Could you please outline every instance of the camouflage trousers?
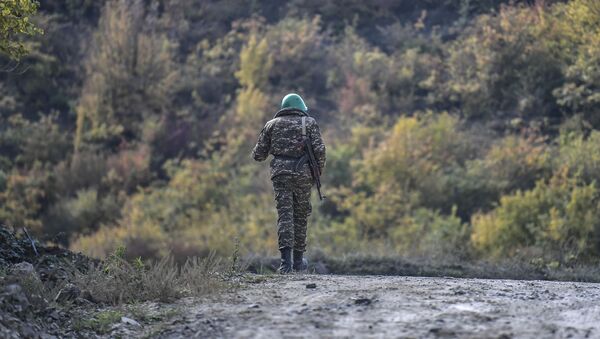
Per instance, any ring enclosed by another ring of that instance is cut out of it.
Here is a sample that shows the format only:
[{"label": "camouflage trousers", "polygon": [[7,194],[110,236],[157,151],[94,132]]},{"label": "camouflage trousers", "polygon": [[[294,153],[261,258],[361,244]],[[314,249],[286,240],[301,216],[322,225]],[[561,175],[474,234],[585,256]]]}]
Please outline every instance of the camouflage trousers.
[{"label": "camouflage trousers", "polygon": [[312,177],[300,174],[293,175],[289,174],[283,174],[272,178],[278,215],[278,239],[279,249],[287,247],[292,248],[297,251],[305,252],[306,242],[307,220],[312,210],[310,199],[311,193],[311,189],[313,182]]}]

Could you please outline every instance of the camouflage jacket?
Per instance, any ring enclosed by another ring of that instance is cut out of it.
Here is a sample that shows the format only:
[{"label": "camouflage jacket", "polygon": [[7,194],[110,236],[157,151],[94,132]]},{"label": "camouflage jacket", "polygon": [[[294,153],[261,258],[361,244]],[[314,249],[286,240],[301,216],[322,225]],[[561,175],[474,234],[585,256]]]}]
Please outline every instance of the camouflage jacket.
[{"label": "camouflage jacket", "polygon": [[274,156],[270,163],[271,171],[271,178],[283,174],[290,174],[299,173],[310,176],[310,170],[307,163],[296,173],[295,168],[297,163],[297,159],[303,156],[305,152],[302,142],[302,117],[306,116],[306,132],[312,143],[315,157],[321,169],[324,169],[326,158],[326,150],[316,121],[305,113],[299,110],[293,109],[286,109],[278,112],[272,120],[268,121],[260,133],[258,141],[252,152],[252,157],[257,161],[264,161],[270,153]]}]

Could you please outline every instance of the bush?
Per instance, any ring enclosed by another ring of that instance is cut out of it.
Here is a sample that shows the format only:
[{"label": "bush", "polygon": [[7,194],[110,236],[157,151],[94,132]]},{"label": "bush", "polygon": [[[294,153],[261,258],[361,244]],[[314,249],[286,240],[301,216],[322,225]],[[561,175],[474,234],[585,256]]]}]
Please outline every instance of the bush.
[{"label": "bush", "polygon": [[490,213],[476,215],[473,219],[473,232],[471,240],[475,248],[485,254],[493,257],[514,256],[522,249],[529,247],[544,249],[545,256],[560,260],[564,262],[576,258],[589,259],[598,254],[600,234],[600,213],[599,196],[595,184],[585,184],[577,177],[570,177],[567,170],[556,173],[549,181],[540,180],[531,191],[518,191],[514,195],[503,196],[498,207]]},{"label": "bush", "polygon": [[540,16],[533,10],[516,6],[503,6],[498,15],[480,15],[467,30],[455,41],[450,44],[449,53],[447,61],[448,81],[443,85],[445,93],[450,102],[457,104],[468,117],[520,116],[530,118],[557,117],[559,112],[552,92],[563,80],[560,63],[544,44],[544,35],[538,35],[534,29],[540,25]]},{"label": "bush", "polygon": [[419,204],[425,207],[442,210],[448,213],[455,204],[449,179],[454,174],[453,170],[464,166],[467,160],[474,158],[477,153],[476,146],[471,143],[467,135],[461,129],[459,119],[444,113],[437,115],[429,113],[420,117],[404,117],[400,118],[387,138],[376,148],[367,153],[357,170],[357,184],[367,186],[372,190],[381,185],[394,185],[406,192],[415,192],[419,197]]},{"label": "bush", "polygon": [[6,224],[17,228],[22,227],[26,227],[32,231],[37,235],[43,235],[43,227],[41,219],[46,206],[52,203],[53,200],[49,193],[50,189],[50,172],[43,166],[37,163],[30,171],[20,171],[15,169],[10,173],[6,179],[6,187],[4,191],[0,192],[0,219]]},{"label": "bush", "polygon": [[596,128],[600,126],[598,105],[600,93],[598,89],[600,84],[600,70],[597,66],[600,61],[600,6],[596,0],[576,0],[561,4],[554,5],[546,17],[548,23],[543,32],[546,38],[546,42],[554,53],[566,64],[565,71],[565,81],[553,91],[556,100],[566,114],[580,114]]},{"label": "bush", "polygon": [[394,227],[391,231],[391,239],[397,252],[403,255],[424,256],[435,258],[451,257],[460,258],[468,257],[470,250],[468,243],[470,232],[468,225],[463,223],[456,215],[456,210],[449,216],[440,215],[440,213],[421,208],[415,211],[410,215],[404,217],[401,224]]},{"label": "bush", "polygon": [[127,258],[134,258],[139,257],[151,259],[155,259],[167,255],[168,251],[167,243],[169,238],[161,228],[155,224],[146,223],[144,224],[135,224],[127,227],[119,226],[106,226],[102,227],[96,232],[89,235],[82,235],[74,239],[70,246],[72,250],[84,253],[93,257],[100,258],[105,257],[120,247],[125,247],[128,249]]},{"label": "bush", "polygon": [[75,198],[61,200],[50,208],[45,214],[44,219],[44,231],[47,235],[52,236],[64,233],[68,237],[56,237],[64,245],[68,245],[69,239],[68,235],[83,234],[88,234],[95,231],[105,224],[109,224],[117,219],[120,213],[122,207],[116,199],[111,194],[101,198],[95,188],[78,191]]},{"label": "bush", "polygon": [[508,194],[517,190],[531,189],[538,180],[546,178],[550,175],[553,167],[554,148],[547,144],[544,137],[534,135],[526,136],[509,135],[499,140],[492,145],[483,158],[470,161],[467,165],[466,172],[462,176],[464,182],[456,186],[467,188],[461,190],[458,199],[470,202],[466,206],[460,205],[462,211],[467,211],[468,218],[475,212],[479,210],[487,211],[500,199],[501,194]]},{"label": "bush", "polygon": [[36,162],[43,163],[50,163],[54,164],[60,162],[71,150],[70,142],[68,139],[68,134],[59,127],[57,114],[41,115],[39,120],[34,122],[27,120],[19,114],[11,116],[7,121],[2,121],[3,125],[0,131],[0,148],[2,151],[2,157],[6,157],[0,166],[7,169],[15,165],[26,168],[30,168],[34,166]]},{"label": "bush", "polygon": [[71,157],[61,162],[54,167],[53,174],[55,178],[56,190],[59,195],[64,196],[72,196],[78,191],[91,188],[99,189],[102,184],[102,180],[108,172],[108,168],[106,158],[104,155],[94,152],[77,152]]},{"label": "bush", "polygon": [[559,156],[555,158],[555,167],[565,167],[569,169],[569,172],[578,174],[583,181],[587,183],[595,182],[600,184],[600,132],[595,130],[587,137],[580,134],[562,134],[560,139],[559,152]]}]

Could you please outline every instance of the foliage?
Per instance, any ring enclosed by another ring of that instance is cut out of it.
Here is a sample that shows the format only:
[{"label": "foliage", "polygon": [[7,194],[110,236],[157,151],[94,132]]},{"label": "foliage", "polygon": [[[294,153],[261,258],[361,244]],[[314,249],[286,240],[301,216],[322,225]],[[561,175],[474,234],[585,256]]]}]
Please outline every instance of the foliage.
[{"label": "foliage", "polygon": [[37,233],[42,232],[42,223],[40,219],[43,210],[48,203],[49,198],[48,194],[49,188],[49,173],[41,166],[38,165],[29,171],[23,172],[14,169],[6,179],[5,190],[0,193],[0,218],[5,223],[14,227],[25,227]]},{"label": "foliage", "polygon": [[30,19],[37,12],[39,5],[38,1],[32,0],[5,0],[0,3],[0,52],[6,55],[12,59],[19,59],[28,53],[27,49],[21,41],[17,40],[20,35],[34,35],[41,34],[44,32],[34,24]]},{"label": "foliage", "polygon": [[570,173],[575,173],[586,183],[600,183],[600,160],[599,155],[600,149],[600,133],[594,129],[587,138],[583,135],[570,133],[561,135],[561,142],[559,146],[559,155],[555,160],[555,166],[563,166],[569,169]]},{"label": "foliage", "polygon": [[452,188],[450,179],[454,174],[451,169],[464,166],[465,162],[475,155],[476,150],[469,140],[467,135],[460,130],[460,123],[458,119],[446,113],[435,115],[430,112],[421,117],[403,117],[398,120],[388,137],[378,146],[366,154],[363,168],[357,168],[357,184],[375,188],[389,186],[392,191],[415,192],[420,205],[435,209],[444,209],[449,212],[455,203],[452,196]]},{"label": "foliage", "polygon": [[123,315],[122,312],[114,310],[107,310],[96,313],[93,317],[82,319],[76,319],[74,322],[74,328],[79,331],[86,329],[91,330],[100,334],[105,334],[109,333],[112,328],[113,324],[120,322]]},{"label": "foliage", "polygon": [[77,130],[75,142],[76,150],[85,141],[106,143],[114,147],[122,138],[126,140],[136,140],[140,139],[144,122],[153,119],[168,106],[169,91],[172,87],[170,45],[165,36],[156,33],[152,26],[152,13],[147,14],[141,1],[130,1],[114,0],[106,4],[99,23],[99,29],[94,38],[94,44],[86,64],[87,78],[82,88],[82,93],[77,110]]},{"label": "foliage", "polygon": [[518,191],[513,195],[502,197],[498,208],[487,215],[474,215],[472,241],[477,249],[496,256],[513,255],[521,249],[529,247],[540,247],[549,257],[558,256],[563,262],[576,258],[597,255],[598,247],[597,239],[600,228],[598,222],[600,214],[596,184],[582,184],[577,177],[573,178],[568,175],[568,171],[564,170],[557,173],[548,181],[542,180],[537,183],[535,188],[530,191]]},{"label": "foliage", "polygon": [[564,4],[560,4],[554,7],[552,13],[548,18],[548,30],[551,37],[548,42],[554,52],[562,58],[568,60],[565,74],[567,78],[564,84],[556,88],[553,92],[559,105],[567,112],[571,114],[581,114],[596,127],[600,124],[598,117],[598,103],[600,99],[600,93],[597,88],[600,83],[600,71],[597,66],[600,61],[600,5],[597,1],[589,0],[577,0]]},{"label": "foliage", "polygon": [[[598,112],[600,11],[595,0],[529,2],[489,1],[393,1],[371,6],[357,0],[335,1],[295,0],[280,5],[269,1],[194,2],[181,0],[45,1],[34,19],[37,3],[24,1],[3,1],[1,6],[25,6],[25,13],[0,17],[0,41],[22,55],[24,45],[31,51],[14,72],[0,72],[0,219],[7,224],[27,227],[38,236],[102,258],[125,245],[127,259],[164,257],[169,254],[180,264],[189,256],[275,254],[276,222],[271,185],[265,165],[252,162],[248,156],[261,129],[277,110],[281,97],[292,91],[303,95],[325,138],[329,160],[322,179],[329,199],[316,207],[310,221],[309,252],[318,249],[325,254],[370,253],[384,256],[396,254],[467,259],[518,257],[567,264],[575,258],[588,263],[600,258],[596,221],[600,144]],[[6,19],[21,22],[6,32]],[[44,27],[46,34],[40,37],[36,26]]]},{"label": "foliage", "polygon": [[557,114],[556,103],[552,98],[552,90],[561,83],[562,77],[559,64],[544,45],[543,40],[532,28],[540,25],[539,16],[534,10],[515,7],[503,7],[498,15],[483,15],[477,18],[461,37],[450,45],[448,60],[448,82],[444,84],[448,99],[455,102],[460,102],[461,107],[467,116],[505,115],[531,118],[540,117],[551,117]]}]

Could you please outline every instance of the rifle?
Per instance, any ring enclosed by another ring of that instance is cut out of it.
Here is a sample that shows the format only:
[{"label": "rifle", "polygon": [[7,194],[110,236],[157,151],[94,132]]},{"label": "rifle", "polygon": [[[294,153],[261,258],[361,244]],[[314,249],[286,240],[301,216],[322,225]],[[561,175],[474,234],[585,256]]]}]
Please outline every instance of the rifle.
[{"label": "rifle", "polygon": [[321,193],[321,183],[320,178],[321,174],[321,170],[315,156],[311,141],[309,136],[307,136],[306,129],[306,117],[302,117],[302,133],[304,146],[306,153],[308,157],[308,162],[312,177],[316,185],[320,200],[323,200],[327,197]]}]

